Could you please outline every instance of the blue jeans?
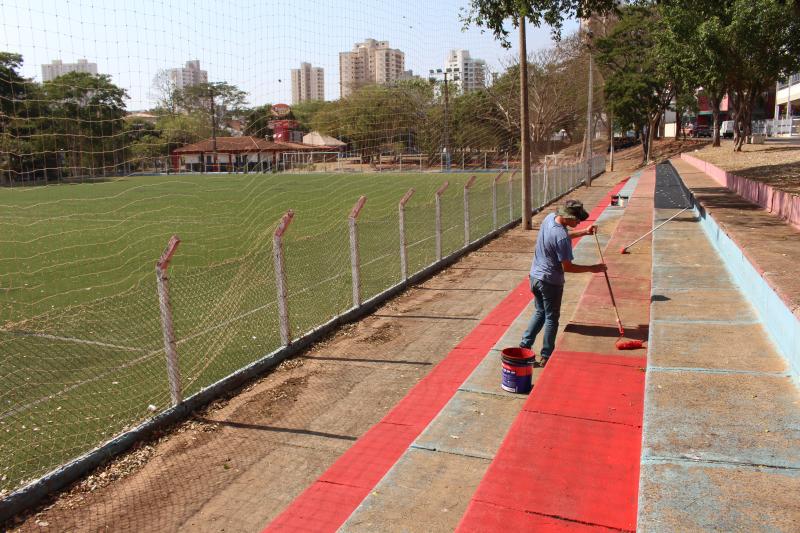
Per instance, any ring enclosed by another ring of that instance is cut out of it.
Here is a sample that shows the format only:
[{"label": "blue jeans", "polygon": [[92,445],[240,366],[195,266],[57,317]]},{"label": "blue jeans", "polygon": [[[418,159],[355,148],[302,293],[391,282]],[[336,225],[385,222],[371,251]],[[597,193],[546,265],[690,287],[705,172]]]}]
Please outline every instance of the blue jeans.
[{"label": "blue jeans", "polygon": [[544,358],[550,357],[553,351],[559,322],[563,290],[563,285],[556,285],[531,278],[531,290],[534,296],[535,311],[524,334],[520,343],[520,347],[531,348],[537,336],[544,326],[543,345],[540,355]]}]

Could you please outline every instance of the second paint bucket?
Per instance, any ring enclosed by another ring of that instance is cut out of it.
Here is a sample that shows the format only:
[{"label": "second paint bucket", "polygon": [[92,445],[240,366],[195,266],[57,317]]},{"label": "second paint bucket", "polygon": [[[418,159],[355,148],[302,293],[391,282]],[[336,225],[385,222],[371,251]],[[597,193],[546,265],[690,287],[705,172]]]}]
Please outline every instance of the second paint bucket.
[{"label": "second paint bucket", "polygon": [[515,347],[513,348],[506,348],[501,351],[502,368],[501,371],[501,386],[503,390],[514,393],[529,393],[532,387],[532,368],[535,358],[535,354],[532,350],[524,348]]}]

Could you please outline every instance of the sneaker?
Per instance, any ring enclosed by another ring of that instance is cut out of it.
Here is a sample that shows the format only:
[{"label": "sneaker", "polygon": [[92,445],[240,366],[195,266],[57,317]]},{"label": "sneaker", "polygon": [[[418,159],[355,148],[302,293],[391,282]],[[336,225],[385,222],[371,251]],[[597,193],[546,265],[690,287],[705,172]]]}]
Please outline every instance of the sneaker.
[{"label": "sneaker", "polygon": [[538,365],[540,368],[544,368],[546,365],[549,359],[549,357],[541,357],[541,359]]}]

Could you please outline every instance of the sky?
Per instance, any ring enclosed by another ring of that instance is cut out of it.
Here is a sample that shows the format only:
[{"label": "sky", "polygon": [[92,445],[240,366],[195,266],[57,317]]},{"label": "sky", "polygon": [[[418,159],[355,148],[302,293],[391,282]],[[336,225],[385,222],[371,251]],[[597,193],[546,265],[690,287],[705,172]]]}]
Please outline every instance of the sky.
[{"label": "sky", "polygon": [[[82,57],[98,64],[98,72],[111,75],[112,81],[129,92],[128,110],[148,109],[154,104],[152,82],[158,70],[183,66],[186,61],[200,59],[201,69],[208,71],[209,81],[226,81],[248,92],[248,104],[291,103],[291,70],[304,61],[325,69],[325,94],[327,101],[339,98],[339,52],[350,51],[354,44],[368,38],[385,40],[405,53],[406,68],[424,76],[429,70],[443,67],[449,49],[468,49],[472,57],[484,59],[492,71],[501,70],[518,51],[518,33],[511,32],[512,49],[503,49],[490,33],[474,28],[463,31],[458,12],[468,4],[467,0],[341,0],[335,1],[205,0],[0,0],[0,50],[23,54],[22,75],[41,82],[41,65],[58,58],[69,64]],[[528,52],[552,45],[549,28],[527,28]],[[567,21],[564,34],[577,30],[576,21]]]}]

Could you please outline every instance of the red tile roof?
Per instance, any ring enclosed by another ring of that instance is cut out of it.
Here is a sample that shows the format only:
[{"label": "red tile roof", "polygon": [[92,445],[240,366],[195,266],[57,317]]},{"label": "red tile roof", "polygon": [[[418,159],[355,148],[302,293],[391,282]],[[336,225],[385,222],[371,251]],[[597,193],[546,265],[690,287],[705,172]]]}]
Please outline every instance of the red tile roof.
[{"label": "red tile roof", "polygon": [[[272,142],[259,137],[240,136],[242,137],[217,137],[217,153],[265,152],[279,152],[311,150],[319,150],[320,146],[315,146],[296,143]],[[173,151],[174,154],[182,154],[209,153],[213,152],[212,139],[206,139],[202,141],[184,146]]]}]

